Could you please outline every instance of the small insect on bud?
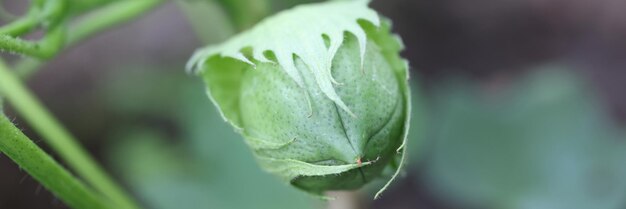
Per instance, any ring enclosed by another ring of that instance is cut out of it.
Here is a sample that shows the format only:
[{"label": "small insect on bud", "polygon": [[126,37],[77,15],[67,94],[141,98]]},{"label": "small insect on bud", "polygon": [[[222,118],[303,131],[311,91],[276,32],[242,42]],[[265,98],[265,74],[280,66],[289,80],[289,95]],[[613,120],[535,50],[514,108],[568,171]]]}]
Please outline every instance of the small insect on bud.
[{"label": "small insect on bud", "polygon": [[367,1],[337,1],[297,7],[267,19],[251,30],[235,37],[225,43],[199,50],[189,62],[189,68],[202,75],[206,83],[209,96],[219,109],[225,119],[230,122],[243,137],[254,153],[260,165],[266,170],[279,176],[291,185],[316,195],[329,190],[349,190],[356,189],[380,176],[384,168],[392,164],[396,165],[396,177],[404,157],[404,144],[408,130],[410,104],[409,91],[407,83],[408,74],[407,63],[398,56],[401,46],[398,38],[389,32],[389,23],[380,20],[375,12],[367,7]]}]

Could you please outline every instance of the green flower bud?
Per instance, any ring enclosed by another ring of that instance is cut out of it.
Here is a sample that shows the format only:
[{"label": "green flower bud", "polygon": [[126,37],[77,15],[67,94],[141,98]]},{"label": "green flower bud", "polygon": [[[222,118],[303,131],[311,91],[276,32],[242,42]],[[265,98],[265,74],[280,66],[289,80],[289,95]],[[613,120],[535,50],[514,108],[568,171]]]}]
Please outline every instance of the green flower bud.
[{"label": "green flower bud", "polygon": [[224,44],[199,50],[190,61],[190,66],[201,73],[207,85],[209,95],[224,116],[243,136],[264,169],[279,176],[291,185],[316,195],[328,190],[355,190],[380,175],[385,167],[404,156],[403,148],[408,128],[410,101],[407,82],[407,63],[398,56],[401,46],[398,38],[390,34],[388,24],[380,22],[375,12],[367,8],[367,1],[338,1],[298,7],[264,21],[250,31],[239,35]]},{"label": "green flower bud", "polygon": [[384,167],[401,144],[404,118],[403,111],[404,102],[398,79],[375,43],[370,41],[367,46],[363,68],[361,68],[359,46],[355,38],[348,36],[333,59],[331,71],[334,79],[339,83],[336,88],[338,94],[353,114],[342,109],[324,95],[317,85],[313,75],[302,61],[296,59],[296,66],[304,81],[306,87],[300,88],[277,64],[259,64],[256,69],[245,70],[241,83],[240,103],[241,119],[244,135],[249,140],[259,140],[281,145],[274,147],[255,147],[255,142],[251,143],[256,155],[261,158],[288,159],[321,165],[370,164],[335,175],[300,177],[290,181],[293,185],[306,190],[316,192],[341,189],[355,189],[379,175]]}]

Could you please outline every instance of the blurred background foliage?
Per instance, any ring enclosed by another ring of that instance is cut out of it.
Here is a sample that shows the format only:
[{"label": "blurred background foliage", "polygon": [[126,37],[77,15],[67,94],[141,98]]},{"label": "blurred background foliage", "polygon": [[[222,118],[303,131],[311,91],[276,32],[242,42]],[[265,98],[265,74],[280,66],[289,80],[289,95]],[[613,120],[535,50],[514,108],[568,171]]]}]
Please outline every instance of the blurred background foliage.
[{"label": "blurred background foliage", "polygon": [[[200,79],[184,73],[185,61],[197,47],[221,41],[254,24],[259,18],[307,1],[293,0],[258,1],[254,0],[212,1],[191,0],[169,2],[137,21],[98,36],[59,55],[30,80],[29,84],[51,110],[94,154],[97,158],[149,208],[370,208],[399,209],[417,208],[510,209],[620,209],[626,207],[626,134],[623,123],[626,118],[626,47],[622,38],[626,33],[626,15],[614,8],[626,8],[623,0],[600,0],[592,4],[583,0],[513,0],[498,2],[480,0],[469,3],[462,0],[424,1],[400,0],[373,0],[372,6],[394,21],[394,30],[402,36],[408,49],[402,54],[411,61],[414,112],[410,141],[410,166],[403,178],[378,200],[372,200],[369,188],[350,194],[340,193],[337,201],[328,203],[310,197],[282,183],[259,168],[242,140],[220,117],[206,96]],[[5,157],[0,157],[0,208],[66,208]],[[38,138],[16,117],[16,121],[33,139]],[[7,8],[19,8],[20,2],[8,0]]]},{"label": "blurred background foliage", "polygon": [[431,143],[427,150],[429,157],[424,168],[425,178],[421,179],[441,197],[454,199],[456,205],[474,208],[526,208],[530,209],[569,208],[621,208],[625,206],[626,188],[626,167],[622,166],[626,159],[626,138],[615,126],[584,84],[578,77],[563,70],[564,66],[557,65],[540,68],[528,75],[520,76],[519,80],[512,83],[481,86],[461,80],[456,80],[438,88],[433,102],[434,122],[432,126]]}]

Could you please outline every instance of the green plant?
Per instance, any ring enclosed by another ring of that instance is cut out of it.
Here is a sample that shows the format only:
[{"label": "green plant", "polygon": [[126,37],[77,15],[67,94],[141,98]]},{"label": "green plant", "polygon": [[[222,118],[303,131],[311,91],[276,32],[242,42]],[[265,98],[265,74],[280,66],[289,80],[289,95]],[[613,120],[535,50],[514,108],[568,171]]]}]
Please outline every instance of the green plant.
[{"label": "green plant", "polygon": [[[408,131],[410,104],[407,63],[398,56],[402,46],[398,38],[390,33],[388,21],[380,21],[377,13],[367,7],[368,1],[336,1],[300,6],[267,19],[248,31],[238,35],[219,45],[207,47],[196,52],[188,64],[189,69],[201,75],[205,81],[209,96],[224,117],[246,140],[263,168],[302,190],[318,195],[327,190],[356,189],[378,176],[388,163],[395,167],[396,172],[389,182],[398,174],[403,161],[404,145]],[[377,198],[389,183],[377,194]]]},{"label": "green plant", "polygon": [[[231,73],[246,68],[248,81],[263,75],[272,80],[282,76],[285,81],[295,81],[295,85],[283,87],[307,89],[307,101],[296,104],[310,106],[310,116],[298,118],[303,125],[307,118],[320,121],[324,110],[335,110],[333,117],[345,127],[333,130],[360,136],[353,141],[360,148],[351,150],[335,147],[338,153],[313,157],[334,159],[322,163],[284,157],[278,160],[262,160],[262,166],[279,174],[286,170],[281,176],[295,185],[315,194],[331,189],[355,189],[381,174],[383,168],[389,164],[396,169],[392,179],[399,173],[405,154],[404,147],[408,130],[410,103],[407,64],[397,55],[402,47],[398,38],[390,33],[388,21],[380,21],[376,12],[366,7],[368,1],[356,1],[334,2],[297,8],[269,20],[216,48],[199,51],[188,63],[198,66],[208,84],[228,76],[228,71],[216,71],[211,74],[204,72],[205,63],[233,69]],[[77,1],[73,0],[32,0],[27,13],[0,27],[0,51],[21,55],[8,65],[0,59],[0,106],[4,100],[36,131],[68,167],[63,167],[28,138],[2,113],[0,117],[0,150],[64,202],[73,208],[139,208],[138,204],[109,176],[27,88],[23,81],[38,70],[46,61],[55,57],[63,50],[105,30],[133,19],[149,11],[165,1],[159,0],[112,1],[104,0]],[[269,12],[267,1],[247,0],[215,1],[223,6],[231,21],[233,32],[248,29]],[[280,144],[285,141],[254,141],[258,136],[249,131],[244,134],[258,156],[262,156],[262,150],[300,144],[300,149],[316,143],[312,138],[299,138]],[[228,110],[222,101],[239,98],[213,97],[223,114],[236,126],[252,125],[254,115],[241,114],[242,122],[233,122],[237,110]],[[314,134],[322,134],[329,127],[338,124],[321,124],[300,129],[274,121],[276,125],[272,131],[279,131],[283,125],[285,130],[304,131]],[[304,27],[293,22],[304,22],[327,9],[339,22],[332,24],[321,22],[332,20],[321,18],[318,27]],[[204,62],[219,51],[235,59],[220,63]],[[299,36],[283,36],[282,42],[267,35],[287,33],[291,26],[299,26]],[[333,186],[347,176],[360,176],[364,179],[340,186]],[[267,69],[274,73],[255,75],[248,64]],[[42,38],[33,41],[24,37],[37,32],[43,32]],[[226,94],[239,89],[237,87],[229,89],[227,84],[216,90]],[[311,69],[312,77],[299,77],[305,66]],[[238,53],[250,43],[254,54]],[[352,81],[359,83],[349,88],[333,87]],[[242,106],[244,112],[255,112],[259,106]],[[384,102],[383,94],[395,100],[391,106]],[[293,98],[282,98],[277,104],[289,103]],[[250,88],[264,87],[273,90],[269,83],[265,86],[250,86]],[[373,79],[380,85],[370,85],[369,79]],[[270,92],[269,97],[279,95],[279,91]],[[366,145],[370,137],[375,137],[371,145]],[[209,88],[210,94],[216,96],[215,89]],[[314,102],[323,103],[318,110]],[[368,88],[363,92],[354,92],[361,88]],[[299,57],[294,64],[293,54]],[[280,73],[283,68],[289,77]],[[316,151],[327,152],[326,147]],[[298,41],[311,44],[299,45]],[[270,49],[272,55],[264,54]],[[338,71],[339,66],[346,71]]]}]

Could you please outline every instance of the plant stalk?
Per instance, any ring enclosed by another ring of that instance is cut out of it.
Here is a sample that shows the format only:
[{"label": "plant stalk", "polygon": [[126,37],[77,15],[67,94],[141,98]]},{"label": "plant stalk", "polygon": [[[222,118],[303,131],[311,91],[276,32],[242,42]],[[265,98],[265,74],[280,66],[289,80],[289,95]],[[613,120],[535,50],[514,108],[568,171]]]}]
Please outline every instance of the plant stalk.
[{"label": "plant stalk", "polygon": [[70,207],[78,209],[112,209],[116,208],[94,191],[90,189],[53,159],[21,132],[19,128],[15,127],[11,121],[0,113],[0,151],[6,155],[46,188]]},{"label": "plant stalk", "polygon": [[42,137],[61,158],[89,184],[112,201],[116,203],[122,208],[138,208],[137,204],[132,201],[129,195],[124,192],[104,171],[88,153],[78,144],[76,139],[67,131],[61,125],[43,106],[12,72],[2,63],[0,63],[0,92],[6,97],[4,97],[14,108]]}]

